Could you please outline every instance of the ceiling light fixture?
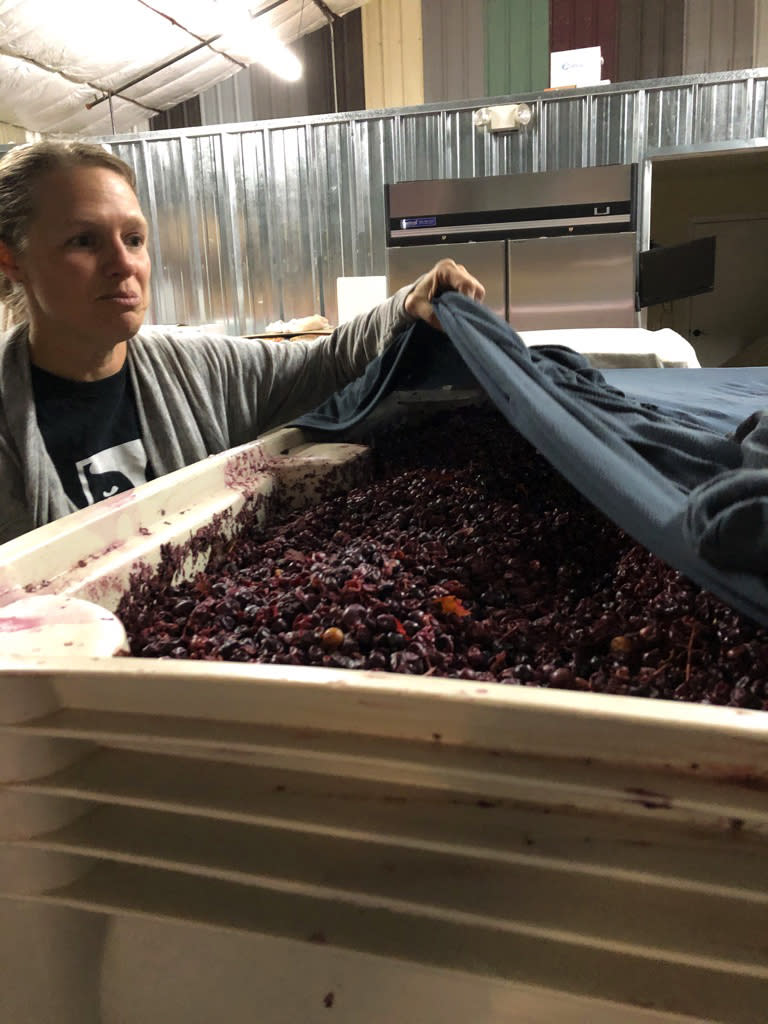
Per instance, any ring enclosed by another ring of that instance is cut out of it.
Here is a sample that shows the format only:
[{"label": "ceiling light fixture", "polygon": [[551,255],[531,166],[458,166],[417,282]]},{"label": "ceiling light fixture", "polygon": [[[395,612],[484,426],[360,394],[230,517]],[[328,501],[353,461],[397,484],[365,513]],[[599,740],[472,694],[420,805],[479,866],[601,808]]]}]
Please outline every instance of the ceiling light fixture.
[{"label": "ceiling light fixture", "polygon": [[276,76],[285,81],[292,82],[302,78],[303,70],[301,63],[294,53],[285,46],[271,29],[258,26],[253,20],[233,32],[231,48],[227,46],[226,40],[219,44],[228,49],[232,49],[243,59],[251,63],[257,63]]}]

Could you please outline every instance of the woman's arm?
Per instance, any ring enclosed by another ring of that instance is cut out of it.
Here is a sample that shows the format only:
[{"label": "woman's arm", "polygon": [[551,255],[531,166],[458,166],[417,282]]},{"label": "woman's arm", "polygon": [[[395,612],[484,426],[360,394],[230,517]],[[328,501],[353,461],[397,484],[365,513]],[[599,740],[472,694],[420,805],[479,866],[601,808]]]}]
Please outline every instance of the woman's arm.
[{"label": "woman's arm", "polygon": [[259,433],[300,416],[361,375],[370,361],[387,348],[398,335],[417,319],[422,319],[441,329],[430,300],[445,291],[455,290],[481,301],[485,293],[484,287],[462,266],[445,258],[412,285],[404,287],[384,303],[340,326],[326,339],[302,342],[268,344],[258,376],[258,389],[260,394]]}]

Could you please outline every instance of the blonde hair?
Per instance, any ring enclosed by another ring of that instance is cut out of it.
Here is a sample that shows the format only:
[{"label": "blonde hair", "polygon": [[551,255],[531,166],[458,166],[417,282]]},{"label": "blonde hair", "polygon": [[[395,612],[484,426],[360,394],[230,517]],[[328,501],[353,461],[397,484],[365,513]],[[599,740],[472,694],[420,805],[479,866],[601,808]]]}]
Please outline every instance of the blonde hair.
[{"label": "blonde hair", "polygon": [[[133,169],[121,159],[98,145],[74,141],[44,141],[15,147],[0,160],[0,240],[17,254],[24,249],[30,223],[35,216],[38,184],[41,178],[50,172],[84,166],[102,167],[122,176],[135,191],[136,181]],[[28,318],[27,302],[23,287],[12,281],[0,269],[0,323],[2,319],[2,305],[6,307],[6,318],[17,324]]]}]

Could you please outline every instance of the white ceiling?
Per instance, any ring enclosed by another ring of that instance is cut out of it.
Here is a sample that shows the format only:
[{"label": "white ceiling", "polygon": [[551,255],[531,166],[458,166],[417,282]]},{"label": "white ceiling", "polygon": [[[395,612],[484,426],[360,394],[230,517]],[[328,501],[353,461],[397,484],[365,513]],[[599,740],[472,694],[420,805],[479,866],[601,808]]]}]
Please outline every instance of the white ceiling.
[{"label": "white ceiling", "polygon": [[[188,99],[236,73],[250,60],[245,41],[248,31],[272,31],[284,45],[329,23],[314,0],[155,0],[0,0],[0,122],[32,132],[69,135],[105,135],[145,128],[152,114]],[[129,82],[170,61],[206,40],[221,33],[221,38],[161,70],[110,100],[87,110],[87,104],[123,87]],[[332,13],[342,15],[362,5],[367,0],[325,0]]]}]

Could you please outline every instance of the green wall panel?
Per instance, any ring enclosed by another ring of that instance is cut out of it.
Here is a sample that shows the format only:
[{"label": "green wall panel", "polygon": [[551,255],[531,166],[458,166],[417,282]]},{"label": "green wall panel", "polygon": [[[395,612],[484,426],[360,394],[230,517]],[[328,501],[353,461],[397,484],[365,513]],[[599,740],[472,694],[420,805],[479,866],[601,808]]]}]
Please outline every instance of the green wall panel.
[{"label": "green wall panel", "polygon": [[486,0],[486,95],[497,96],[540,90],[549,86],[549,0]]}]

